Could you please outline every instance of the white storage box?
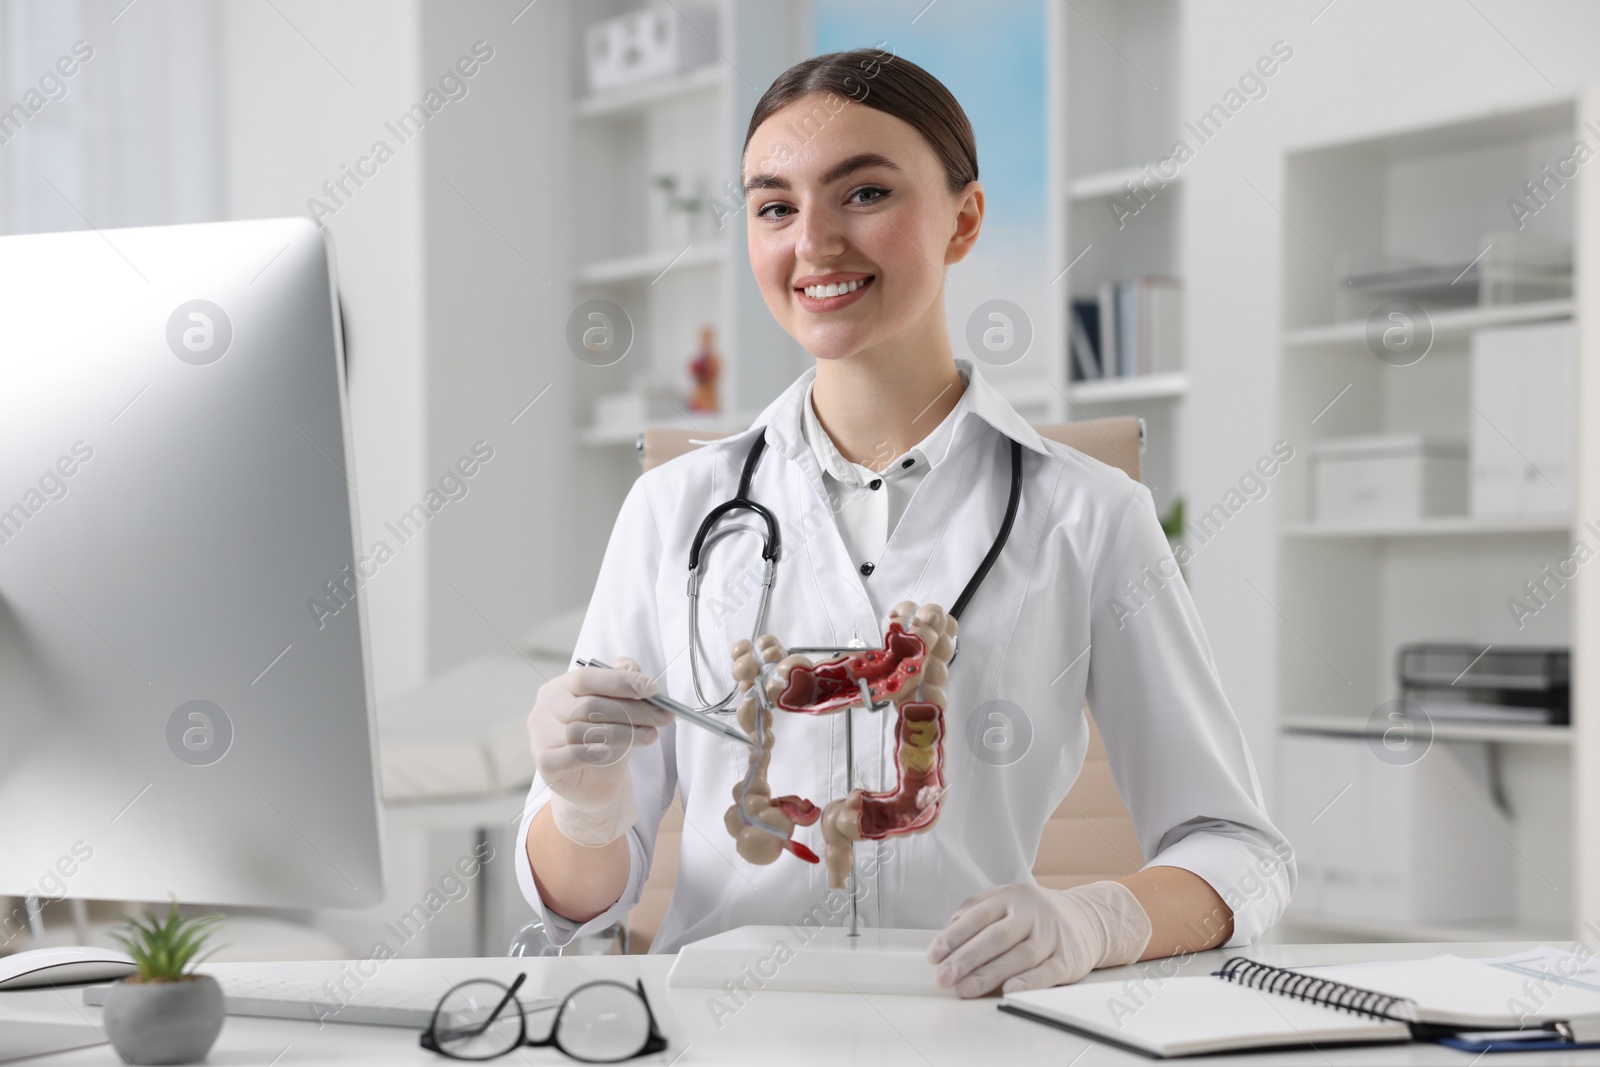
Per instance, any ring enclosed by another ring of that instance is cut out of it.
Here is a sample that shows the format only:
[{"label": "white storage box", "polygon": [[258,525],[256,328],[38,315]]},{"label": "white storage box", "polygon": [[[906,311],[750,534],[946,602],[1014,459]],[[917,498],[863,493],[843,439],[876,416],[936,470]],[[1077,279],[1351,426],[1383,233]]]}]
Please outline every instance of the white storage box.
[{"label": "white storage box", "polygon": [[586,64],[590,91],[603,92],[682,72],[715,61],[717,28],[715,9],[680,5],[681,11],[670,6],[654,7],[589,25],[585,34]]},{"label": "white storage box", "polygon": [[1571,321],[1479,330],[1473,333],[1471,355],[1471,392],[1474,409],[1470,434],[1471,514],[1478,516],[1563,513],[1571,511],[1571,476],[1575,390],[1572,367],[1575,338]]},{"label": "white storage box", "polygon": [[1466,514],[1468,470],[1466,443],[1414,433],[1334,439],[1312,445],[1312,519],[1329,524],[1357,524],[1410,521],[1429,516]]},{"label": "white storage box", "polygon": [[1373,751],[1367,738],[1295,733],[1281,738],[1281,796],[1275,819],[1295,850],[1299,882],[1290,913],[1397,923],[1440,924],[1507,921],[1515,912],[1513,873],[1518,859],[1511,846],[1512,825],[1496,805],[1489,783],[1491,770],[1487,742],[1436,742],[1408,766],[1386,762]]}]

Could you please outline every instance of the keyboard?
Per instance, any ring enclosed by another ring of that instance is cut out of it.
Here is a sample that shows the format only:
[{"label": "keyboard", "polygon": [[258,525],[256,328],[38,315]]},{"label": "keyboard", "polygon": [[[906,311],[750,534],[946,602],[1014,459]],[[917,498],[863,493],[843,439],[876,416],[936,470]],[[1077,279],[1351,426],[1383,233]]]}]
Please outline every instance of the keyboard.
[{"label": "keyboard", "polygon": [[[307,980],[215,976],[223,989],[227,1014],[333,1023],[346,1023],[426,1029],[445,989],[417,991],[367,984],[345,989]],[[109,985],[90,986],[84,990],[84,1004],[103,1007]],[[522,1001],[527,1010],[554,1005],[558,1002],[554,1000]]]}]

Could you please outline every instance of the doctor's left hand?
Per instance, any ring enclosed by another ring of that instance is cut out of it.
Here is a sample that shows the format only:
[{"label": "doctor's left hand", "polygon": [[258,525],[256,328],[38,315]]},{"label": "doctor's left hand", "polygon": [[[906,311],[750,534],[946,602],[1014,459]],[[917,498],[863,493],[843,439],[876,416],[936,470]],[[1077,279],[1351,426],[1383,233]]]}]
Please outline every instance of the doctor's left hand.
[{"label": "doctor's left hand", "polygon": [[926,958],[935,965],[935,981],[942,987],[955,986],[960,997],[977,997],[999,988],[1008,993],[1075,982],[1097,968],[1129,964],[1140,959],[1153,933],[1149,918],[1131,891],[1121,883],[1107,880],[1059,891],[1024,883],[996,887],[971,897],[956,909],[948,926],[931,943]]}]

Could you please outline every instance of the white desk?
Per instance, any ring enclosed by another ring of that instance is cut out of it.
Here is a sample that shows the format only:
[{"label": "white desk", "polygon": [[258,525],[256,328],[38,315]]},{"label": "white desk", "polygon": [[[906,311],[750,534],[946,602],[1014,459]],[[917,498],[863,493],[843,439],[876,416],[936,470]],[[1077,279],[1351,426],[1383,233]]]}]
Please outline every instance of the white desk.
[{"label": "white desk", "polygon": [[[532,959],[396,960],[382,964],[373,982],[443,990],[457,980],[492,976],[507,980],[524,969],[530,975],[522,996],[532,998],[559,993],[590,977],[642,978],[670,1047],[664,1054],[634,1062],[664,1064],[819,1064],[882,1067],[997,1063],[1080,1067],[1153,1061],[997,1011],[995,996],[962,1002],[928,997],[758,992],[735,1014],[714,1023],[707,990],[666,989],[669,956]],[[439,1065],[451,1062],[419,1048],[417,1032],[388,1028],[231,1017],[206,1063],[219,1067],[302,1067],[320,1064]],[[1262,946],[1242,953],[1267,962],[1288,966],[1435,955],[1502,955],[1528,946],[1523,943]],[[1473,1056],[1436,1045],[1414,1044],[1195,1061],[1250,1064],[1473,1064]],[[99,1022],[99,1010],[82,1006],[80,990],[0,993],[0,1004]],[[338,977],[340,963],[214,965],[207,971],[257,976]],[[1516,1064],[1600,1064],[1600,1050],[1563,1053],[1496,1054],[1485,1059],[1487,1067]],[[47,1067],[122,1063],[108,1045],[24,1061]],[[509,1067],[573,1063],[553,1050],[527,1049],[494,1062]],[[1181,973],[1206,973],[1234,952],[1212,951],[1188,959]],[[1087,981],[1122,982],[1156,963],[1094,973]]]}]

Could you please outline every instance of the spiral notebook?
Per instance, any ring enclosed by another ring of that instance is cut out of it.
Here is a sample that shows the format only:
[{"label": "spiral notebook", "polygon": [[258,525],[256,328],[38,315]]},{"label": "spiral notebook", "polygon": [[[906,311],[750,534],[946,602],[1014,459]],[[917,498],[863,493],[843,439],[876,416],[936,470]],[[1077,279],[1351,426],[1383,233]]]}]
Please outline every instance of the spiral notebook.
[{"label": "spiral notebook", "polygon": [[1550,961],[1572,957],[1560,950],[1544,948],[1517,956],[1485,961],[1448,955],[1419,960],[1318,967],[1290,970],[1235,956],[1210,975],[1161,979],[1154,974],[1144,982],[1088,983],[1005,995],[998,1007],[1005,1011],[1151,1056],[1165,1058],[1229,1051],[1301,1048],[1313,1045],[1403,1043],[1477,1031],[1559,1029],[1563,1042],[1588,1043],[1600,1038],[1600,975],[1554,967]]}]

